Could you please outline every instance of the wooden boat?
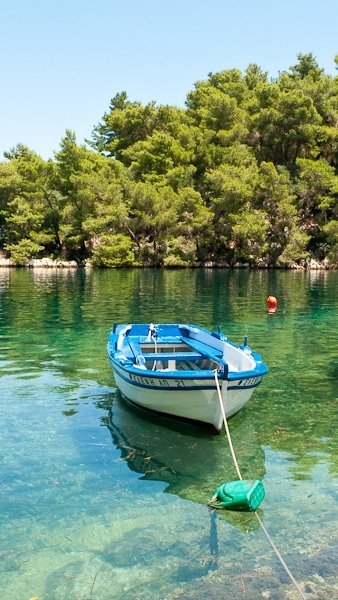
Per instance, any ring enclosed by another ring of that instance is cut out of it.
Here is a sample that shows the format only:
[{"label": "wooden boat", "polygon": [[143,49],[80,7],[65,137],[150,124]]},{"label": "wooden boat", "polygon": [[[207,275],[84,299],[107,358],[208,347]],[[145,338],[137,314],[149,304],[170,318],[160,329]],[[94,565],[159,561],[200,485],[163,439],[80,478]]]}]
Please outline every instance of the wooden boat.
[{"label": "wooden boat", "polygon": [[218,377],[225,414],[230,417],[239,411],[248,401],[266,373],[267,368],[259,354],[252,352],[245,337],[242,347],[230,342],[220,331],[210,332],[195,325],[165,324],[115,324],[109,336],[107,349],[110,362],[118,388],[127,399],[144,408],[181,418],[199,421],[212,425],[219,432],[223,423],[220,401],[216,385]]}]

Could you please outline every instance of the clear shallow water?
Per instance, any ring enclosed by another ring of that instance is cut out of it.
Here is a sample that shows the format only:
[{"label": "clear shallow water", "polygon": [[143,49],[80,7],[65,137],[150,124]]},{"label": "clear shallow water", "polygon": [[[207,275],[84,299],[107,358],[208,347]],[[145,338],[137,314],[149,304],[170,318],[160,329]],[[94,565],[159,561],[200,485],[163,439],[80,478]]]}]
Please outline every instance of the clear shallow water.
[{"label": "clear shallow water", "polygon": [[[215,488],[224,481],[236,478],[224,436],[211,436],[201,429],[164,420],[153,420],[127,408],[118,396],[106,356],[106,340],[113,321],[195,322],[210,329],[220,324],[232,340],[240,343],[246,334],[254,349],[261,352],[271,371],[246,408],[229,422],[243,477],[263,477],[266,493],[259,514],[308,598],[337,598],[338,516],[337,305],[338,273],[128,270],[91,272],[4,270],[0,271],[0,402],[2,415],[0,429],[0,576],[2,596],[8,600],[84,600],[210,598],[298,598],[252,514],[211,513],[206,505]],[[275,316],[266,314],[266,296],[275,294],[280,302]]]}]

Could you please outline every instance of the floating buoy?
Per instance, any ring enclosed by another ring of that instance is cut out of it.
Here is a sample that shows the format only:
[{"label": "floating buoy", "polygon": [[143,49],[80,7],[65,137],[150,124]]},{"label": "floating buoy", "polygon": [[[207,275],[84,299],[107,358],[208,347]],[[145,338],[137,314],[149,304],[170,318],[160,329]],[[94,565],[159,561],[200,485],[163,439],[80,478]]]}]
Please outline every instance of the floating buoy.
[{"label": "floating buoy", "polygon": [[277,300],[275,296],[270,296],[267,298],[267,302],[268,310],[269,314],[273,314],[276,312],[277,308]]},{"label": "floating buoy", "polygon": [[224,508],[229,510],[246,511],[255,511],[265,497],[265,492],[263,484],[261,480],[239,480],[237,481],[227,482],[218,487],[212,499],[209,504],[215,508]]}]

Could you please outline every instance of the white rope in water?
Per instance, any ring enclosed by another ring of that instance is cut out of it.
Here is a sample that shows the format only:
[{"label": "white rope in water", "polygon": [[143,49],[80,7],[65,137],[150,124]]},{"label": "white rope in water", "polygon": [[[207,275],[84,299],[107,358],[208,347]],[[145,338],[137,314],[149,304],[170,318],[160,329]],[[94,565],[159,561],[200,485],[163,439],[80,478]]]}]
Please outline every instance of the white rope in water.
[{"label": "white rope in water", "polygon": [[[219,382],[217,368],[214,373],[217,391],[224,424],[227,436],[229,446],[233,460],[239,479],[243,480],[238,464],[232,442],[230,432],[228,425],[222,398]],[[265,526],[259,516],[257,512],[258,511],[254,511],[255,516],[275,553],[301,597],[304,600],[306,600],[306,598],[298,584],[280,553],[274,543]]]},{"label": "white rope in water", "polygon": [[224,424],[230,449],[233,460],[239,479],[241,480],[243,479],[238,464],[233,446],[227,421],[224,408],[219,382],[217,368],[214,372],[217,390]]},{"label": "white rope in water", "polygon": [[306,598],[299,586],[283,558],[273,541],[265,526],[259,516],[256,510],[254,513],[259,523],[269,542],[271,546],[275,552],[279,560],[299,593],[302,599],[306,600]]}]

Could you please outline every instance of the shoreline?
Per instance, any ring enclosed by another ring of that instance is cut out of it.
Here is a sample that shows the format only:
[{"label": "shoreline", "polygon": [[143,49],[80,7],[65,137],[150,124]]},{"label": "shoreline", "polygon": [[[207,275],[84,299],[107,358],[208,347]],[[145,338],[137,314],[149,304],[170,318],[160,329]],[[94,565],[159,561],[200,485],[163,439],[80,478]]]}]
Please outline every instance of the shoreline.
[{"label": "shoreline", "polygon": [[207,261],[206,263],[198,263],[191,265],[156,266],[148,265],[138,265],[115,267],[94,267],[90,262],[83,261],[81,264],[74,260],[65,260],[45,258],[39,259],[31,259],[24,265],[18,265],[11,259],[2,257],[0,260],[0,268],[34,269],[38,268],[63,270],[64,269],[99,269],[119,269],[123,268],[130,269],[146,269],[150,268],[171,270],[174,269],[243,269],[256,270],[287,270],[310,271],[334,271],[338,270],[338,265],[330,264],[326,260],[322,261],[317,261],[314,259],[308,259],[300,264],[284,265],[277,265],[271,266],[263,261],[253,266],[248,263],[235,263],[233,266],[227,263]]}]

